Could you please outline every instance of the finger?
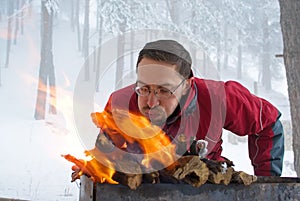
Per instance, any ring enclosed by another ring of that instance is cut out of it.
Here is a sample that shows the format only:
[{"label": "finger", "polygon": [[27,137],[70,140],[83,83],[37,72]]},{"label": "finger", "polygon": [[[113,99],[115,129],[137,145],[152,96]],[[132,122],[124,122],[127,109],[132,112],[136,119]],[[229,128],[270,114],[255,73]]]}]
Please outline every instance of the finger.
[{"label": "finger", "polygon": [[75,165],[73,165],[71,169],[72,169],[72,171],[80,170],[80,167],[79,167]]}]

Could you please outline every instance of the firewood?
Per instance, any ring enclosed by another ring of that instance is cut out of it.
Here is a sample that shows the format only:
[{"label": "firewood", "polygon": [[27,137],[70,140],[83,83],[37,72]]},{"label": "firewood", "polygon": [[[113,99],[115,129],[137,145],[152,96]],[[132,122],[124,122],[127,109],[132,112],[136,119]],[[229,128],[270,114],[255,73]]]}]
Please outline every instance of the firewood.
[{"label": "firewood", "polygon": [[253,175],[250,175],[242,171],[235,171],[233,174],[231,182],[233,183],[237,183],[247,185],[249,185],[257,180],[257,177]]},{"label": "firewood", "polygon": [[155,172],[148,173],[144,173],[143,176],[143,181],[141,182],[146,183],[155,184],[160,183],[160,179],[159,177],[160,175],[158,171],[153,171]]},{"label": "firewood", "polygon": [[232,176],[234,169],[231,167],[230,167],[228,168],[222,172],[223,171],[219,172],[216,173],[210,170],[209,173],[208,181],[214,184],[221,184],[228,185],[231,181]]},{"label": "firewood", "polygon": [[141,164],[133,160],[130,156],[131,155],[124,155],[124,157],[120,160],[118,160],[115,164],[116,171],[113,176],[112,179],[120,183],[121,184],[128,186],[130,189],[135,190],[141,185],[143,178],[142,170],[141,168]]},{"label": "firewood", "polygon": [[167,183],[176,184],[180,183],[180,181],[174,177],[172,177],[174,176],[169,173],[171,172],[166,169],[163,169],[159,171],[159,179],[161,183]]},{"label": "firewood", "polygon": [[207,181],[209,174],[209,170],[204,162],[200,160],[198,156],[184,156],[180,158],[175,162],[175,163],[165,169],[165,174],[170,175],[180,181],[190,184],[195,187],[199,187]]},{"label": "firewood", "polygon": [[214,172],[216,174],[223,171],[224,167],[230,167],[234,166],[233,162],[227,159],[224,161],[220,161],[205,159],[206,158],[202,159],[200,159],[204,162],[205,162],[210,171]]},{"label": "firewood", "polygon": [[209,174],[208,181],[214,184],[223,184],[227,185],[230,183],[232,176],[233,171],[234,173],[234,169],[230,166],[233,166],[234,165],[232,161],[231,161],[224,157],[225,161],[220,161],[204,159],[201,159],[207,166],[209,170]]},{"label": "firewood", "polygon": [[131,190],[135,190],[141,185],[142,181],[142,175],[140,174],[127,174],[120,172],[115,172],[115,173],[112,178],[113,180],[117,181],[121,184],[128,186]]}]

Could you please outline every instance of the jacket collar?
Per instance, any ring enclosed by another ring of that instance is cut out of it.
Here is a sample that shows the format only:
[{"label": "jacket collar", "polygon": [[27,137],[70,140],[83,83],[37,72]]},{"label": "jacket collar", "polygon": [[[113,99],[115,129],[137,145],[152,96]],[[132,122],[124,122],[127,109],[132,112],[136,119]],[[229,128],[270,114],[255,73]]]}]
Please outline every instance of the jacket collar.
[{"label": "jacket collar", "polygon": [[[180,103],[177,107],[173,113],[173,114],[168,117],[167,122],[168,125],[173,123],[174,122],[181,116],[188,116],[192,114],[195,110],[197,106],[198,88],[197,90],[196,84],[192,81],[191,87],[187,95],[183,96],[181,99]],[[180,110],[181,106],[183,106],[182,109],[181,108]]]}]

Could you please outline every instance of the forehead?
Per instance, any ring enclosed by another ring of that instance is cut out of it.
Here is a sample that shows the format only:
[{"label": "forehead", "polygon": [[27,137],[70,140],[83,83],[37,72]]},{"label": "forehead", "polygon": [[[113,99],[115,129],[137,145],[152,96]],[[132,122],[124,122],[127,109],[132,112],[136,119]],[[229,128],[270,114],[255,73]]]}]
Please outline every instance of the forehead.
[{"label": "forehead", "polygon": [[138,65],[137,72],[137,77],[138,81],[149,84],[159,85],[170,84],[177,84],[184,78],[175,70],[176,66],[177,65],[170,64],[165,62],[152,60],[153,59],[143,58]]}]

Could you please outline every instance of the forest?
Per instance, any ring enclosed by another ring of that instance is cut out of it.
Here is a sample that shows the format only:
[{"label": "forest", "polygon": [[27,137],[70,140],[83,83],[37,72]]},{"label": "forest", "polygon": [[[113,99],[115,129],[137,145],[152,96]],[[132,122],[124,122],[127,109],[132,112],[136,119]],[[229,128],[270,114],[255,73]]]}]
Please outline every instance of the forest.
[{"label": "forest", "polygon": [[[134,71],[135,57],[136,52],[144,42],[155,38],[170,37],[185,41],[192,54],[194,71],[201,76],[214,79],[222,79],[221,72],[236,71],[234,79],[241,80],[249,69],[254,69],[254,83],[269,91],[274,89],[273,81],[286,77],[293,135],[294,169],[300,176],[300,127],[298,123],[300,119],[300,58],[300,20],[300,2],[289,0],[255,0],[249,1],[227,0],[212,0],[208,1],[200,0],[188,0],[184,1],[174,0],[134,0],[130,1],[120,0],[1,0],[0,4],[0,88],[5,86],[2,80],[6,75],[4,69],[10,68],[11,61],[19,59],[11,56],[12,47],[18,48],[18,40],[24,33],[24,27],[28,26],[25,21],[32,13],[35,5],[39,5],[40,26],[40,58],[36,101],[34,115],[35,120],[45,119],[48,113],[57,114],[56,103],[59,99],[56,92],[56,79],[55,72],[57,68],[55,64],[56,53],[53,49],[53,34],[55,34],[55,25],[62,21],[66,22],[70,25],[64,28],[71,31],[77,39],[76,44],[77,50],[85,61],[82,71],[82,80],[91,81],[95,91],[99,91],[99,80],[110,64],[106,59],[111,56],[116,65],[116,69],[114,73],[114,89],[118,89],[126,83],[127,74]],[[113,55],[107,55],[107,51],[114,49]]]}]

